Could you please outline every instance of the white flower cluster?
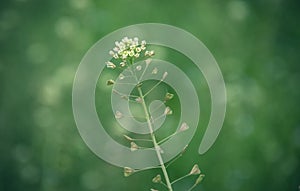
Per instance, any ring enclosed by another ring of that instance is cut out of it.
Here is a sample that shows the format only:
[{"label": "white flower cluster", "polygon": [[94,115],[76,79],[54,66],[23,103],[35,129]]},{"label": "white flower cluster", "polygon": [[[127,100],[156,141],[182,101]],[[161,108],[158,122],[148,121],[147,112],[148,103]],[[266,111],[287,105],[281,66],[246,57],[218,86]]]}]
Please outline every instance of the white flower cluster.
[{"label": "white flower cluster", "polygon": [[[143,51],[145,51],[143,56],[147,56],[150,57],[154,55],[154,51],[153,50],[149,51],[146,51],[146,42],[147,41],[143,40],[139,43],[139,39],[136,37],[132,38],[124,37],[120,42],[116,41],[115,44],[117,46],[112,49],[114,50],[110,50],[109,53],[113,58],[117,59],[121,59],[122,61],[119,63],[121,67],[123,67],[127,65],[128,58],[131,59],[140,57]],[[116,68],[116,65],[113,63],[109,61],[107,63],[106,61],[107,68],[112,68],[112,69]]]}]

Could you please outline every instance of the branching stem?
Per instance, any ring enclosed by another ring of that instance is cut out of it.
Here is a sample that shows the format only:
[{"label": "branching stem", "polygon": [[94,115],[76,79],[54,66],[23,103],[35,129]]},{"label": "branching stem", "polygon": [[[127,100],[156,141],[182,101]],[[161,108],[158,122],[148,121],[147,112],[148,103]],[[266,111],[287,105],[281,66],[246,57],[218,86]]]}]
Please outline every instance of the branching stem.
[{"label": "branching stem", "polygon": [[161,149],[158,143],[154,134],[152,125],[150,116],[145,102],[144,97],[145,96],[142,91],[141,87],[137,87],[138,89],[139,94],[142,100],[142,104],[146,118],[148,126],[150,132],[151,138],[153,142],[154,148],[156,152],[159,162],[161,168],[165,178],[166,184],[167,187],[169,191],[173,191],[168,174],[161,155]]}]

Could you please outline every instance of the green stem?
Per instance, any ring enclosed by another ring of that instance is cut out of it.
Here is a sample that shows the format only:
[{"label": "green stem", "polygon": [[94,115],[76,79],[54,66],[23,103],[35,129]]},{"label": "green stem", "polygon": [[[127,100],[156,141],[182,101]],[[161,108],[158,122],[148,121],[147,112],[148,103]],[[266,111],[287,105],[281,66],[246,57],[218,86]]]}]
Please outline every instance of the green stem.
[{"label": "green stem", "polygon": [[173,181],[171,184],[173,184],[191,175],[192,174],[187,174]]},{"label": "green stem", "polygon": [[164,143],[166,141],[177,134],[177,132],[174,133],[170,135],[158,142],[158,144]]},{"label": "green stem", "polygon": [[194,184],[188,191],[192,191],[197,185],[198,184]]},{"label": "green stem", "polygon": [[169,191],[173,191],[168,174],[162,158],[160,149],[159,145],[156,140],[156,138],[154,134],[152,124],[151,122],[149,113],[144,99],[144,95],[143,95],[141,87],[138,87],[138,91],[140,96],[142,100],[142,105],[145,113],[148,126],[148,127],[150,131],[151,138],[153,141],[154,146],[160,165],[160,166],[164,175],[167,187]]},{"label": "green stem", "polygon": [[145,97],[155,89],[162,81],[161,79],[160,81],[155,84],[149,91],[145,93],[144,97]]}]

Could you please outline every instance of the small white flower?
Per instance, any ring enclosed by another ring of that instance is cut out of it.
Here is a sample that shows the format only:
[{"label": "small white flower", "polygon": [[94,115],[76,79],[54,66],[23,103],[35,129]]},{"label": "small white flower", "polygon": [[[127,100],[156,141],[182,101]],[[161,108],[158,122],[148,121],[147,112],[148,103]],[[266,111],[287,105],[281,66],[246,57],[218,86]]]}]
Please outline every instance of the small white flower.
[{"label": "small white flower", "polygon": [[133,41],[130,37],[127,41],[128,46],[130,43],[131,45]]},{"label": "small white flower", "polygon": [[115,53],[111,50],[110,49],[109,54],[112,56],[114,56]]},{"label": "small white flower", "polygon": [[113,56],[116,60],[117,59],[119,58],[118,54],[114,54]]},{"label": "small white flower", "polygon": [[116,68],[116,65],[109,61],[107,61],[106,64],[107,68],[112,68],[112,69]]},{"label": "small white flower", "polygon": [[127,54],[123,54],[122,56],[122,60],[123,58],[124,60],[127,58]]},{"label": "small white flower", "polygon": [[136,50],[136,52],[139,52],[137,53],[141,52],[141,48],[139,47],[137,47]]},{"label": "small white flower", "polygon": [[131,50],[135,49],[135,45],[131,45],[130,48]]},{"label": "small white flower", "polygon": [[145,52],[145,56],[150,56],[150,57],[154,55],[155,54],[153,50],[149,51],[147,51]]},{"label": "small white flower", "polygon": [[[116,59],[121,59],[125,62],[128,57],[135,57],[137,58],[141,56],[141,52],[145,50],[146,50],[146,42],[144,39],[139,45],[139,39],[136,37],[133,38],[125,37],[120,41],[116,41],[115,43],[116,47],[115,47],[108,53]],[[148,56],[150,57],[154,55],[154,51],[152,50],[151,51],[147,51],[143,54],[146,56]]]},{"label": "small white flower", "polygon": [[122,42],[125,42],[123,43],[128,42],[129,38],[128,40],[128,37],[124,37],[122,40]]},{"label": "small white flower", "polygon": [[121,62],[120,65],[122,67],[123,67],[127,64],[125,62]]},{"label": "small white flower", "polygon": [[119,43],[119,48],[123,48],[127,46],[122,42]]},{"label": "small white flower", "polygon": [[130,58],[131,57],[134,56],[134,51],[132,49],[129,53]]},{"label": "small white flower", "polygon": [[120,51],[124,51],[125,49],[125,45],[124,44],[120,44],[120,46],[118,46],[118,48]]}]

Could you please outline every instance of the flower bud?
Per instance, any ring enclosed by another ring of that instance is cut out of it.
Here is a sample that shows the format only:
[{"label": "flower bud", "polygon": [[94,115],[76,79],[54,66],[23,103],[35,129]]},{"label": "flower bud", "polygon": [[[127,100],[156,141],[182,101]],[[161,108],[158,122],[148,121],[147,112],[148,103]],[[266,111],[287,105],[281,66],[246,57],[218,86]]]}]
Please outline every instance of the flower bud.
[{"label": "flower bud", "polygon": [[196,185],[202,182],[205,176],[204,174],[200,174],[198,178],[197,178],[195,183]]},{"label": "flower bud", "polygon": [[119,58],[118,54],[114,54],[113,56],[116,60],[117,59]]},{"label": "flower bud", "polygon": [[132,49],[129,53],[130,58],[131,57],[134,56],[134,51]]},{"label": "flower bud", "polygon": [[122,42],[125,42],[123,43],[128,42],[129,38],[128,37],[124,37],[122,40]]},{"label": "flower bud", "polygon": [[120,66],[123,67],[127,64],[124,62],[120,62]]},{"label": "flower bud", "polygon": [[136,50],[137,53],[141,52],[141,48],[139,47],[137,47]]},{"label": "flower bud", "polygon": [[110,49],[109,53],[112,57],[115,53],[111,50]]},{"label": "flower bud", "polygon": [[107,61],[106,64],[107,68],[112,68],[112,69],[116,68],[116,65],[109,61]]},{"label": "flower bud", "polygon": [[137,58],[140,56],[139,52],[138,54],[137,52],[134,56]]},{"label": "flower bud", "polygon": [[150,51],[145,51],[145,56],[149,56],[150,57],[154,55],[156,53],[152,50]]}]

